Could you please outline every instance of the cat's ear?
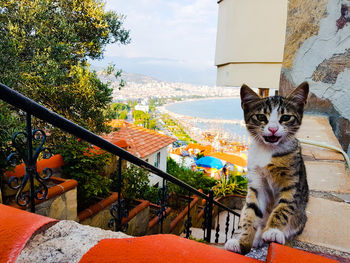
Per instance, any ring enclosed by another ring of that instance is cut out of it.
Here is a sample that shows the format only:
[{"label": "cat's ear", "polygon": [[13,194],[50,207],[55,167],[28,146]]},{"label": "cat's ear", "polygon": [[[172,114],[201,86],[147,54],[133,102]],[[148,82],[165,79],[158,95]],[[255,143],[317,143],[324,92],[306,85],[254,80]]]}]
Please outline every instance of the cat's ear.
[{"label": "cat's ear", "polygon": [[291,100],[299,104],[305,105],[306,104],[309,91],[309,85],[307,82],[303,82],[292,92],[287,96],[287,99]]},{"label": "cat's ear", "polygon": [[244,108],[244,105],[246,105],[252,102],[260,99],[259,95],[258,95],[249,87],[245,84],[244,83],[241,87],[240,91],[241,103],[242,108]]}]

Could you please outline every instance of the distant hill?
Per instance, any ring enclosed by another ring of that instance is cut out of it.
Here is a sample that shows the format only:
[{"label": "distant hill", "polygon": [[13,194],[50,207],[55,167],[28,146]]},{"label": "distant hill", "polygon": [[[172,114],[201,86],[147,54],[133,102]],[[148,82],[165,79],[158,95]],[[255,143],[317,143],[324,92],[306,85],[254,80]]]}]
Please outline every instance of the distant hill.
[{"label": "distant hill", "polygon": [[[118,80],[122,79],[128,83],[129,82],[133,82],[139,84],[144,84],[152,82],[161,82],[161,81],[156,79],[149,76],[144,75],[140,74],[123,72],[121,78],[118,78]],[[113,82],[117,81],[117,80],[113,74],[112,74],[109,76],[106,75],[102,69],[99,70],[95,69],[97,72],[98,77],[104,82],[109,81]]]},{"label": "distant hill", "polygon": [[150,82],[160,82],[160,80],[158,80],[149,76],[144,75],[140,74],[131,73],[123,72],[122,75],[122,79],[123,79],[127,82],[133,82],[141,84],[144,84]]}]

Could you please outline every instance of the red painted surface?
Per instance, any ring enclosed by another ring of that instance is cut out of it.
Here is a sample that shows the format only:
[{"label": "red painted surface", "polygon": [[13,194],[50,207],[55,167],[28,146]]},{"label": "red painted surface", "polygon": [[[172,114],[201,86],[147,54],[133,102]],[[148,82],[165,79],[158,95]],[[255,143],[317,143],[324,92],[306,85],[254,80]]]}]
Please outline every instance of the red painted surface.
[{"label": "red painted surface", "polygon": [[268,253],[266,260],[266,263],[306,263],[304,262],[311,263],[337,263],[338,261],[321,256],[297,249],[285,246],[280,245],[275,243],[273,243],[269,246]]},{"label": "red painted surface", "polygon": [[[78,186],[78,182],[76,180],[72,179],[65,179],[57,177],[50,177],[50,180],[57,184],[55,186],[48,188],[48,192],[46,198],[41,200],[35,199],[35,204],[39,204],[49,199],[51,199],[68,191],[77,187]],[[28,204],[28,207],[24,207],[20,206],[15,203],[12,203],[8,205],[19,209],[26,209],[30,206]]]},{"label": "red painted surface", "polygon": [[139,213],[150,205],[150,202],[147,200],[141,200],[137,199],[135,200],[141,203],[131,210],[127,218],[123,218],[122,220],[122,224],[124,224],[128,222],[133,218]]},{"label": "red painted surface", "polygon": [[79,222],[80,222],[96,214],[103,209],[118,200],[118,193],[112,193],[110,196],[93,205],[79,213],[78,216]]},{"label": "red painted surface", "polygon": [[[159,218],[160,217],[156,216],[154,217],[149,221],[148,228],[150,229],[159,224]],[[170,207],[168,207],[165,212],[166,215],[169,215],[172,210]],[[158,208],[158,210],[160,209],[160,205],[150,204],[150,206],[154,206],[154,207]]]},{"label": "red painted surface", "polygon": [[178,263],[182,262],[191,263],[203,263],[210,262],[210,263],[229,262],[241,263],[263,262],[258,260],[250,258],[201,243],[173,235],[153,235],[151,236],[147,236],[134,238],[120,239],[106,239],[102,240],[95,246],[88,251],[82,258],[80,262],[84,263],[93,262],[129,262],[127,263],[141,262],[145,263],[149,262],[156,263]]},{"label": "red painted surface", "polygon": [[[43,171],[45,168],[49,168],[54,169],[60,167],[64,165],[64,161],[62,156],[60,155],[55,155],[48,159],[43,159],[37,162],[37,170],[39,173]],[[14,170],[15,171],[9,171],[5,172],[5,174],[7,178],[11,178],[13,176],[17,177],[21,177],[25,175],[25,168],[24,163],[21,164],[16,166]]]},{"label": "red painted surface", "polygon": [[10,263],[15,261],[27,242],[35,232],[46,225],[56,224],[57,220],[24,211],[4,205],[0,204],[0,262],[8,262]]},{"label": "red painted surface", "polygon": [[[188,213],[188,206],[185,206],[187,207],[183,210],[181,212],[170,224],[170,231],[172,231],[178,224],[178,223],[186,217]],[[195,196],[193,196],[193,199],[190,204],[190,210],[192,210],[192,209],[199,201],[200,200],[199,197]]]}]

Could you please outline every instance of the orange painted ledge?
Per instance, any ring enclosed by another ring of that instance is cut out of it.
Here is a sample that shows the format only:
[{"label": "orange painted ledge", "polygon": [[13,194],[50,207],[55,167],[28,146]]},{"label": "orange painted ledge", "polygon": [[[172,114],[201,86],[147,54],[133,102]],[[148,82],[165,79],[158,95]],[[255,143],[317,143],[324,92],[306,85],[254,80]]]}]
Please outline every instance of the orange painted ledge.
[{"label": "orange painted ledge", "polygon": [[[179,222],[187,216],[188,212],[188,206],[185,206],[187,207],[183,210],[181,212],[170,224],[170,231],[171,231],[176,227]],[[193,199],[190,204],[190,211],[195,205],[195,204],[199,202],[200,198],[196,196],[193,196]]]},{"label": "orange painted ledge", "polygon": [[114,202],[118,200],[118,193],[113,192],[110,196],[93,205],[79,213],[78,216],[79,222],[81,222],[86,219],[96,214],[100,211]]},{"label": "orange painted ledge", "polygon": [[272,243],[269,247],[267,256],[266,261],[266,263],[306,263],[304,262],[311,263],[338,263],[338,261],[304,251],[297,249],[289,247],[274,243]]},{"label": "orange painted ledge", "polygon": [[165,234],[167,235],[154,235],[134,238],[120,239],[106,239],[102,240],[95,246],[88,251],[82,258],[80,262],[84,263],[101,262],[114,262],[118,263],[122,262],[135,263],[133,262],[154,263],[177,263],[181,262],[192,263],[203,263],[228,262],[243,263],[264,262],[247,257],[194,241],[183,238],[178,236]]},{"label": "orange painted ledge", "polygon": [[122,224],[126,224],[128,222],[133,218],[139,213],[146,208],[149,207],[150,203],[148,200],[141,200],[137,199],[135,200],[140,202],[140,204],[138,205],[130,211],[129,216],[127,218],[123,218],[122,220]]},{"label": "orange painted ledge", "polygon": [[[72,179],[65,179],[57,177],[51,177],[49,179],[58,185],[48,188],[48,192],[46,198],[40,200],[36,199],[35,200],[35,204],[39,204],[47,200],[51,199],[68,191],[77,187],[78,186],[78,182],[76,180]],[[9,204],[9,205],[15,208],[22,209],[26,209],[30,206],[29,205],[25,207],[17,205],[16,203]]]},{"label": "orange painted ledge", "polygon": [[[153,228],[156,224],[157,226],[159,222],[159,218],[160,217],[156,216],[150,220],[148,226],[149,229]],[[169,215],[172,210],[170,207],[168,207],[165,212],[166,215]],[[160,206],[155,204],[149,204],[156,207],[160,209]]]},{"label": "orange painted ledge", "polygon": [[27,212],[19,209],[0,204],[0,262],[6,262],[10,263],[15,262],[18,256],[28,241],[36,231],[45,226],[50,226],[58,222],[57,220]]},{"label": "orange painted ledge", "polygon": [[[38,173],[42,172],[45,168],[49,168],[54,169],[60,167],[64,165],[64,161],[62,156],[58,154],[59,155],[55,155],[48,159],[43,159],[37,162],[37,171]],[[13,176],[17,177],[21,177],[25,175],[25,167],[24,163],[17,165],[14,169],[14,171],[9,171],[5,172],[6,177],[9,178],[13,177]]]}]

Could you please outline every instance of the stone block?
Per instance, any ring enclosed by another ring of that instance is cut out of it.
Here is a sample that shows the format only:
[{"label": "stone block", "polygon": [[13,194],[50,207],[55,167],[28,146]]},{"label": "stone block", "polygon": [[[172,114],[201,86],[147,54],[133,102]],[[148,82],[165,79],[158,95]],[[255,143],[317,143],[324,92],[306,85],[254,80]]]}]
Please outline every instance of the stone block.
[{"label": "stone block", "polygon": [[110,205],[93,216],[92,215],[90,223],[89,225],[94,227],[98,227],[102,229],[108,230],[112,230],[108,227],[108,223],[109,221],[112,217],[110,213]]},{"label": "stone block", "polygon": [[[314,115],[305,115],[301,126],[296,136],[300,139],[310,140],[333,146],[342,149],[340,144],[335,136],[329,121],[328,117],[324,116]],[[306,144],[302,144],[302,153],[307,159],[316,160],[337,160],[341,161],[345,159],[342,154],[336,151],[316,146]]]},{"label": "stone block", "polygon": [[149,206],[148,206],[135,215],[128,223],[128,228],[126,232],[128,235],[135,236],[141,236],[146,235],[148,230],[149,216],[150,211]]},{"label": "stone block", "polygon": [[343,202],[337,202],[319,198],[310,197],[310,199],[306,211],[308,219],[303,233],[297,238],[299,241],[323,247],[326,247],[340,251],[350,253],[350,205]]},{"label": "stone block", "polygon": [[66,200],[65,200],[67,212],[67,220],[72,220],[76,221],[78,220],[77,215],[77,189],[75,188],[71,190],[70,190],[64,194]]},{"label": "stone block", "polygon": [[63,195],[59,196],[53,201],[51,206],[50,209],[49,214],[48,216],[52,218],[59,219],[66,219],[66,204],[62,197],[62,196]]},{"label": "stone block", "polygon": [[345,168],[344,163],[333,162],[325,161],[327,162],[315,161],[306,161],[305,163],[307,174],[308,182],[310,190],[319,191],[343,193],[350,193],[350,177]]}]

